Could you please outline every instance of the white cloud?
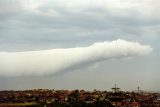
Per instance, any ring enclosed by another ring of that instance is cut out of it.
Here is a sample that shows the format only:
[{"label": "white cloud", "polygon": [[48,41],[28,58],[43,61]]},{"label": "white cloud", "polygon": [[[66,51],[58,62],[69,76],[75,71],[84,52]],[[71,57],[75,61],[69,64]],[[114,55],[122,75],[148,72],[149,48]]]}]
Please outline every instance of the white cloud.
[{"label": "white cloud", "polygon": [[148,55],[152,50],[151,46],[146,45],[142,45],[137,42],[132,42],[124,40],[118,39],[118,40],[107,42],[94,43],[94,44],[87,47],[80,47],[64,49],[56,49],[46,50],[36,51],[16,52],[0,52],[0,76],[26,76],[33,75],[37,76],[42,75],[46,75],[53,74],[61,72],[65,72],[74,68],[75,67],[81,67],[87,64],[89,64],[113,58],[134,57]]}]

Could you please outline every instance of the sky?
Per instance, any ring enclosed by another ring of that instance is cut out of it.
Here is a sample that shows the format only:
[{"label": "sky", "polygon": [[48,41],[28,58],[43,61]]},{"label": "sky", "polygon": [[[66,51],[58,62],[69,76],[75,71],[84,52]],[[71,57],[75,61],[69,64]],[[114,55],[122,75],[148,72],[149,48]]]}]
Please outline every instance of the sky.
[{"label": "sky", "polygon": [[150,91],[160,91],[160,87],[159,83],[160,79],[159,65],[160,61],[160,49],[159,45],[160,41],[160,0],[44,0],[0,0],[0,90],[8,90],[13,89],[17,90],[26,89],[44,88],[55,89],[67,89],[71,90],[76,89],[95,90],[93,89],[104,90],[110,90],[115,84],[123,90],[134,91],[139,86],[141,90]]}]

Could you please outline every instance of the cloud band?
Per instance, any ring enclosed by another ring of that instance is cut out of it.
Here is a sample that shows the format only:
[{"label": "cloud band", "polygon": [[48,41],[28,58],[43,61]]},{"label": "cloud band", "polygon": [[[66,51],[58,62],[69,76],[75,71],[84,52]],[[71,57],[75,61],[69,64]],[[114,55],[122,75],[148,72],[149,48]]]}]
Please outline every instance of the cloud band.
[{"label": "cloud band", "polygon": [[37,51],[17,52],[0,52],[0,76],[28,76],[32,75],[36,76],[54,74],[62,71],[65,72],[65,70],[69,70],[75,66],[84,65],[88,63],[93,63],[98,62],[100,61],[114,58],[114,59],[118,58],[133,57],[149,55],[152,51],[151,47],[147,45],[141,45],[140,43],[136,42],[132,42],[124,40],[118,39],[119,40],[104,42],[94,43],[94,44],[87,47],[81,47],[62,49],[57,49],[45,50]]}]

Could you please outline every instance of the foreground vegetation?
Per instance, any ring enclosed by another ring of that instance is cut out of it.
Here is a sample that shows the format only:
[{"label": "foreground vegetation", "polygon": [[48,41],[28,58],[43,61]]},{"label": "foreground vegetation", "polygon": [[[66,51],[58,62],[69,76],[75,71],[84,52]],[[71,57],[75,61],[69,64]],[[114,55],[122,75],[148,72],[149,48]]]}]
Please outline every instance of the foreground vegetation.
[{"label": "foreground vegetation", "polygon": [[95,101],[97,102],[90,103],[80,102],[76,102],[64,103],[60,103],[46,104],[31,103],[7,103],[9,104],[6,103],[0,104],[0,107],[114,107],[110,102],[106,101]]}]

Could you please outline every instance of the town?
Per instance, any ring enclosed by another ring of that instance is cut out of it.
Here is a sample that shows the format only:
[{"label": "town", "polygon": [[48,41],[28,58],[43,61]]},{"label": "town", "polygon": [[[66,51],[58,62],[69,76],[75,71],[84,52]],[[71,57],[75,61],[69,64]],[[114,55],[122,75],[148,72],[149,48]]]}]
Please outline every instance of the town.
[{"label": "town", "polygon": [[79,90],[71,90],[73,91],[65,90],[43,89],[26,90],[20,91],[8,90],[0,91],[0,107],[22,107],[26,106],[35,107],[160,107],[160,93],[156,92],[144,92],[138,89],[140,88],[138,87],[137,91],[130,92],[124,91],[120,91],[120,87],[119,89],[116,85],[112,89],[112,91],[101,91],[95,90],[91,91]]}]

